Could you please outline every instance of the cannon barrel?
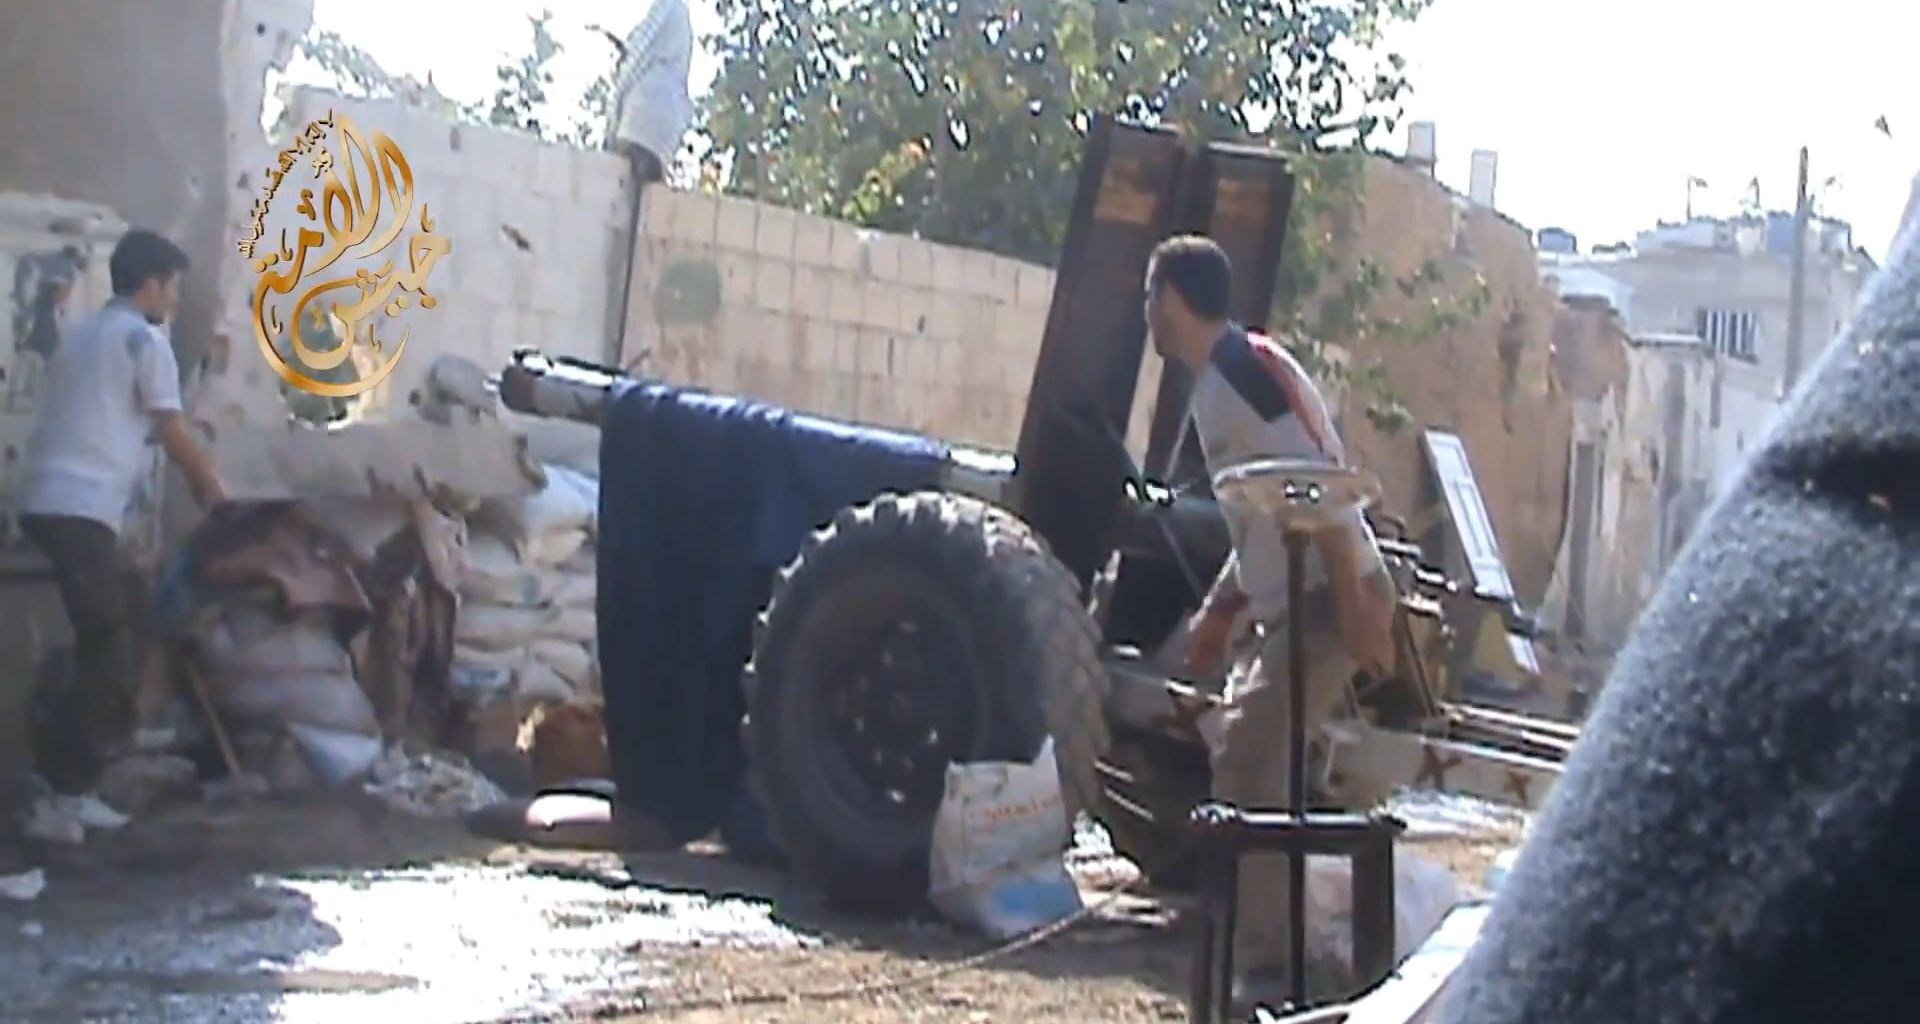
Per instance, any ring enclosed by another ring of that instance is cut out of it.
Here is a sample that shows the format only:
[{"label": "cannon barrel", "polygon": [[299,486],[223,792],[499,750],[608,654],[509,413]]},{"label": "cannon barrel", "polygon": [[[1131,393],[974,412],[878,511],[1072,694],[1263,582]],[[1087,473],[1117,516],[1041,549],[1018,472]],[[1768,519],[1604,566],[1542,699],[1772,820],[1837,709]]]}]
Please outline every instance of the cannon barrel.
[{"label": "cannon barrel", "polygon": [[595,426],[600,424],[604,408],[615,386],[630,376],[621,370],[567,357],[552,357],[533,349],[520,349],[513,353],[512,360],[499,376],[497,388],[502,404],[512,411],[538,417],[567,419]]}]

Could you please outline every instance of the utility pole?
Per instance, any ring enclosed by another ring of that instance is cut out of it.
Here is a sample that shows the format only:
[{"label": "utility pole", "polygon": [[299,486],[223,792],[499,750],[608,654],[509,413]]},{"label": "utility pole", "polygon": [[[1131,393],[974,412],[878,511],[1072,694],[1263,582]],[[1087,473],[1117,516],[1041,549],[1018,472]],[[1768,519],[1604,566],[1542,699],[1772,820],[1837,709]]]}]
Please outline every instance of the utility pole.
[{"label": "utility pole", "polygon": [[1798,168],[1797,199],[1792,228],[1789,307],[1789,314],[1783,383],[1785,392],[1791,393],[1797,382],[1803,358],[1805,294],[1806,246],[1810,214],[1809,183],[1809,150],[1804,146],[1799,150]]}]

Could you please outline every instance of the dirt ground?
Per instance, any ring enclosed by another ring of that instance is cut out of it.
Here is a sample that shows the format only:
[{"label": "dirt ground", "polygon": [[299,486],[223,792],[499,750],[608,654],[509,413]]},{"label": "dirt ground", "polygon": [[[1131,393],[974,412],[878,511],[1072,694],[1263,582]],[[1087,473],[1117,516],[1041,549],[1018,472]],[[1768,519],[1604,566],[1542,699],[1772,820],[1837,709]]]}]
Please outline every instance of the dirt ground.
[{"label": "dirt ground", "polygon": [[[603,854],[496,847],[473,840],[449,823],[408,818],[352,800],[298,806],[180,809],[102,837],[49,869],[50,889],[33,904],[0,904],[0,983],[9,991],[50,992],[13,1020],[144,1021],[156,994],[169,1001],[168,1021],[268,1022],[393,1017],[392,988],[434,989],[434,971],[454,977],[453,998],[409,1004],[402,1017],[423,1024],[502,1024],[521,1021],[657,1021],[780,1024],[1020,1020],[1032,1024],[1182,1020],[1188,941],[1178,926],[1180,902],[1123,891],[1133,874],[1123,861],[1107,860],[1076,874],[1096,911],[1083,923],[1033,948],[987,957],[992,944],[937,922],[879,922],[836,915],[774,873],[737,866],[709,848],[620,862]],[[348,878],[343,888],[403,893],[372,869],[433,871],[444,902],[407,911],[404,896],[380,896],[355,929],[334,914],[327,943],[315,936],[316,901],[277,897],[260,879],[317,875]],[[1510,830],[1419,844],[1424,855],[1444,860],[1468,886],[1477,884],[1492,857],[1515,840]],[[537,978],[513,991],[492,1011],[458,997],[478,971]],[[498,879],[538,876],[575,886],[531,896]],[[608,936],[591,928],[645,922],[644,932]],[[514,925],[533,903],[547,916]],[[156,949],[142,952],[141,937],[161,936]],[[303,948],[336,947],[317,959]],[[494,911],[471,906],[498,898]],[[623,894],[615,904],[594,894]]]}]

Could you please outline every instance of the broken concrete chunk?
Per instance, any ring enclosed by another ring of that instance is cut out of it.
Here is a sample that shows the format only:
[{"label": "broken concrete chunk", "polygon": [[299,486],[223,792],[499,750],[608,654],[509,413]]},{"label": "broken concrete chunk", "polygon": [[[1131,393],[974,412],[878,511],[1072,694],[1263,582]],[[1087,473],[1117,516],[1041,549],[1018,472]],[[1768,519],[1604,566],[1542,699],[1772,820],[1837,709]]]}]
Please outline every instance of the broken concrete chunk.
[{"label": "broken concrete chunk", "polygon": [[34,901],[46,888],[44,873],[41,869],[35,868],[28,871],[12,875],[0,876],[0,898],[23,902]]}]

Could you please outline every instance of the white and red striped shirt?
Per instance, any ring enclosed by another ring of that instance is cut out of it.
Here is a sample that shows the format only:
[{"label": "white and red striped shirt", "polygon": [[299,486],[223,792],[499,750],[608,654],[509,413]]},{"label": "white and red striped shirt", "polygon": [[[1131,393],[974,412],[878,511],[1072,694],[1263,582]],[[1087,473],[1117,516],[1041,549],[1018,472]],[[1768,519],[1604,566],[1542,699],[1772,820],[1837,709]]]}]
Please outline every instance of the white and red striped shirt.
[{"label": "white and red striped shirt", "polygon": [[[1195,379],[1189,411],[1211,474],[1248,461],[1272,459],[1307,460],[1338,465],[1345,462],[1344,448],[1322,394],[1305,370],[1283,347],[1266,337],[1231,326],[1218,342],[1211,360]],[[1278,523],[1252,520],[1230,509],[1226,515],[1234,549],[1230,580],[1248,600],[1257,619],[1274,623],[1285,613],[1287,602],[1287,559],[1283,534]],[[1366,573],[1386,571],[1368,526],[1356,509],[1352,526],[1374,558]],[[1317,551],[1308,551],[1307,587],[1322,586],[1327,579]]]}]

